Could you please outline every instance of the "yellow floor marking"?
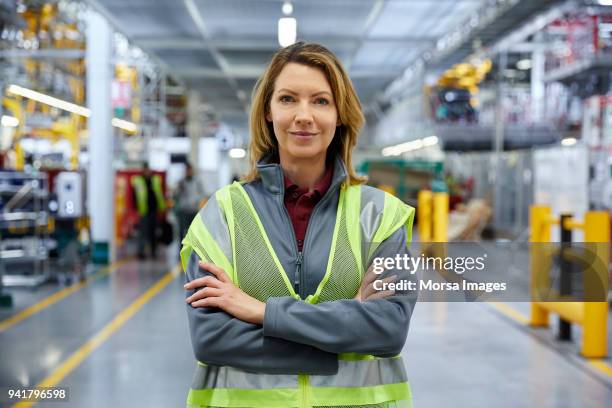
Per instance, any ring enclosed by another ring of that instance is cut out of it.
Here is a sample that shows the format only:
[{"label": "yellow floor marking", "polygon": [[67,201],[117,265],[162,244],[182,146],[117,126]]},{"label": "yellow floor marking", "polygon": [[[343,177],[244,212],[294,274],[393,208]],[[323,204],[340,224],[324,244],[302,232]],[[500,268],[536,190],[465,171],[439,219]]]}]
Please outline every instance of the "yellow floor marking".
[{"label": "yellow floor marking", "polygon": [[12,326],[37,313],[86,286],[92,282],[115,271],[129,260],[121,260],[101,269],[83,281],[60,290],[56,292],[39,302],[8,318],[0,322],[0,333],[4,332]]},{"label": "yellow floor marking", "polygon": [[[83,362],[84,359],[107,340],[110,336],[120,328],[137,312],[166,286],[179,275],[182,269],[178,264],[157,282],[122,311],[118,313],[116,317],[68,358],[48,376],[39,383],[35,388],[40,388],[55,387],[68,375]],[[12,408],[27,408],[33,406],[37,402],[20,402],[12,406]]]},{"label": "yellow floor marking", "polygon": [[508,317],[522,324],[526,325],[529,323],[529,319],[525,315],[503,303],[499,302],[486,302],[492,307]]},{"label": "yellow floor marking", "polygon": [[[491,306],[503,314],[512,319],[524,325],[528,325],[529,319],[525,315],[503,303],[497,302],[486,302]],[[594,369],[602,374],[612,378],[612,366],[603,359],[587,359],[586,362]]]},{"label": "yellow floor marking", "polygon": [[601,373],[609,377],[612,377],[612,365],[611,365],[604,361],[600,359],[589,359],[588,362],[592,367]]}]

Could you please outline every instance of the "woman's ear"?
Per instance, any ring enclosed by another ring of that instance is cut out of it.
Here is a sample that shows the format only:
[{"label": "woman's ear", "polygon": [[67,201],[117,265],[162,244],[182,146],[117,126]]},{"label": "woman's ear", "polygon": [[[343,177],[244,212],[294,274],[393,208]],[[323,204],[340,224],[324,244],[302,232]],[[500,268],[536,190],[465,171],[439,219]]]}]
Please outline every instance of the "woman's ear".
[{"label": "woman's ear", "polygon": [[266,112],[265,116],[265,120],[268,122],[272,122],[272,120],[271,116],[269,112]]}]

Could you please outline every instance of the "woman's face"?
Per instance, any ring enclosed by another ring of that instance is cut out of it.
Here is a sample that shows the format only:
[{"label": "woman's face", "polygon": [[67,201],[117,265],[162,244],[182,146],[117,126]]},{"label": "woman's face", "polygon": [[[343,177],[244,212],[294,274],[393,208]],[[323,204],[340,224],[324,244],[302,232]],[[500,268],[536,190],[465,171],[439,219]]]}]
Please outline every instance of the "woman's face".
[{"label": "woman's face", "polygon": [[272,122],[275,135],[278,142],[281,161],[286,161],[310,159],[317,161],[325,158],[327,149],[333,139],[336,128],[339,124],[337,111],[331,88],[324,73],[319,69],[296,63],[288,63],[276,79],[266,120]]}]

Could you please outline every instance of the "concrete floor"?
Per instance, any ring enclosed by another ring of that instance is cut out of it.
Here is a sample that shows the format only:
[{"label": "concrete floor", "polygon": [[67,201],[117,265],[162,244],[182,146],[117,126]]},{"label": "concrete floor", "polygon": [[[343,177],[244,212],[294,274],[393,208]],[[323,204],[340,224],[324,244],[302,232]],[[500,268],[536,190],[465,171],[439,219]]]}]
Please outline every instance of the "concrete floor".
[{"label": "concrete floor", "polygon": [[[578,356],[576,344],[556,346],[551,330],[526,329],[486,303],[418,303],[403,353],[411,382],[416,407],[597,407],[609,406],[612,396],[612,377],[601,374]],[[38,403],[42,407],[164,407],[183,407],[194,366],[183,299],[182,278],[180,274],[79,363],[57,386],[70,388],[70,402]],[[1,359],[0,370],[0,387],[34,386],[51,374],[136,299],[156,283],[174,266],[174,262],[154,261],[141,262],[129,261],[109,275],[96,279],[79,290],[5,330],[0,332]],[[47,285],[35,290],[13,290],[15,309],[0,311],[0,322],[57,291],[57,285]],[[526,305],[507,304],[520,311]]]}]

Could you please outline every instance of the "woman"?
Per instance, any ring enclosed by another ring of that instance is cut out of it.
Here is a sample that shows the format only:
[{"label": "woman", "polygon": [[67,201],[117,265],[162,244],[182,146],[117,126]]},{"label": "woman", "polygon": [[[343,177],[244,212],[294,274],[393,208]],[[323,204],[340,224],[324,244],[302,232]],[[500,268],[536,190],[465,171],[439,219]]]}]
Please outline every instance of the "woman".
[{"label": "woman", "polygon": [[[363,121],[360,103],[346,73],[335,56],[321,45],[300,43],[278,50],[255,88],[250,119],[251,137],[250,150],[252,169],[242,182],[220,189],[195,218],[183,243],[181,257],[187,276],[187,307],[193,347],[198,364],[186,405],[192,407],[404,407],[412,403],[402,358],[398,356],[405,341],[416,294],[373,291],[372,282],[377,276],[364,273],[374,258],[407,254],[414,210],[382,191],[364,185],[352,169],[351,154]],[[383,282],[394,280],[400,271],[387,271]]]}]

